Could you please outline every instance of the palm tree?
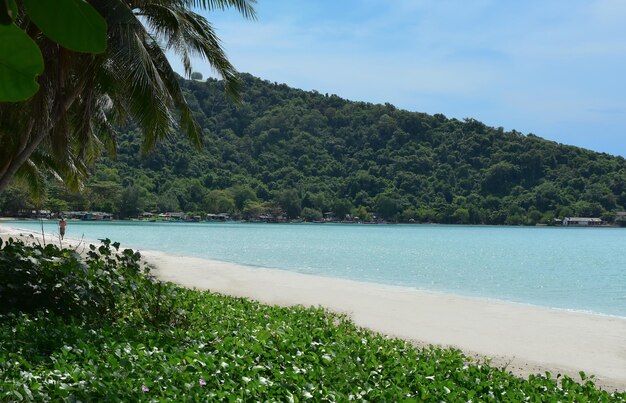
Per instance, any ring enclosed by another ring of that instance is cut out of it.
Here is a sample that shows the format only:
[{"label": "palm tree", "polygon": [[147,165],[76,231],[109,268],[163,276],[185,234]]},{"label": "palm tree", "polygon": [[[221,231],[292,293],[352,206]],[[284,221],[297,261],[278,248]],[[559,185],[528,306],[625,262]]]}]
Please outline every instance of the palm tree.
[{"label": "palm tree", "polygon": [[105,147],[111,153],[115,152],[115,127],[129,123],[136,125],[143,134],[143,151],[151,149],[157,141],[170,135],[177,125],[197,146],[201,144],[201,132],[179,86],[179,76],[174,72],[165,55],[167,51],[174,51],[182,60],[187,78],[192,74],[191,56],[199,56],[205,59],[224,80],[226,93],[237,100],[239,84],[236,71],[227,58],[218,38],[209,22],[192,9],[212,10],[234,8],[245,18],[255,19],[254,0],[89,0],[90,4],[104,17],[108,25],[108,43],[106,52],[95,55],[72,52],[47,39],[29,21],[23,12],[16,21],[38,44],[44,57],[45,71],[39,78],[40,91],[29,100],[20,104],[1,103],[0,109],[0,192],[17,175],[26,179],[33,190],[41,189],[44,171],[52,173],[72,187],[78,188],[88,169]]}]

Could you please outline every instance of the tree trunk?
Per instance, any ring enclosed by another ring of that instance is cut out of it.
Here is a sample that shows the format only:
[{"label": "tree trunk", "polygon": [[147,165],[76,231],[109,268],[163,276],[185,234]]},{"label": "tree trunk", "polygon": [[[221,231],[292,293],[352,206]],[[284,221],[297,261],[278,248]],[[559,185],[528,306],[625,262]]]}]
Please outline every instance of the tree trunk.
[{"label": "tree trunk", "polygon": [[7,169],[2,174],[0,178],[0,192],[6,188],[9,184],[21,166],[27,161],[30,156],[45,137],[46,131],[42,129],[23,150],[16,156],[12,159]]},{"label": "tree trunk", "polygon": [[[59,108],[52,108],[57,110],[56,114],[47,128],[41,129],[34,138],[21,149],[15,157],[11,160],[9,165],[4,171],[0,171],[0,192],[4,190],[9,184],[19,169],[28,159],[45,137],[66,114],[76,99],[86,83],[87,77],[83,75],[69,96],[60,99]],[[33,125],[31,121],[27,135],[32,131]]]}]

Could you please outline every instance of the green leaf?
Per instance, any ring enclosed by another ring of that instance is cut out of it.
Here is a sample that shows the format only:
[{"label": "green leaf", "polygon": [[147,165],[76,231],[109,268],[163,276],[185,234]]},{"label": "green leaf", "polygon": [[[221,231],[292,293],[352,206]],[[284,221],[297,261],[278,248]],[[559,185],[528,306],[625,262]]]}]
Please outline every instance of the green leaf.
[{"label": "green leaf", "polygon": [[89,4],[83,0],[57,0],[53,1],[31,0],[22,0],[30,18],[46,36],[68,49],[79,52],[92,53],[101,53],[105,51],[107,38],[107,24],[103,17]]},{"label": "green leaf", "polygon": [[16,4],[14,0],[0,0],[0,25],[8,25],[12,23],[15,18],[17,14],[17,8]]},{"label": "green leaf", "polygon": [[0,24],[0,102],[14,102],[26,100],[37,92],[39,88],[36,77],[43,72],[44,65],[43,58],[39,49],[33,40],[24,32],[14,24],[6,26]]},{"label": "green leaf", "polygon": [[257,339],[262,342],[264,342],[271,337],[271,333],[269,331],[265,330],[261,330],[257,335]]}]

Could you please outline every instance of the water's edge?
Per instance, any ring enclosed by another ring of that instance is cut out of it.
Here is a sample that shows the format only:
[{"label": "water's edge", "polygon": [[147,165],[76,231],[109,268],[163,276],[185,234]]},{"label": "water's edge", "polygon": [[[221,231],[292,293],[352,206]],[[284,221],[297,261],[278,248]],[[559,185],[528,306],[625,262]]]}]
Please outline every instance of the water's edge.
[{"label": "water's edge", "polygon": [[[384,277],[367,278],[361,278],[357,275],[351,277],[349,271],[339,272],[316,270],[312,267],[282,267],[275,265],[247,260],[239,260],[235,258],[226,258],[201,248],[193,253],[188,253],[184,248],[174,247],[161,247],[143,244],[140,239],[134,239],[139,242],[128,241],[140,232],[136,231],[142,226],[130,226],[132,231],[124,233],[122,238],[116,237],[114,233],[110,238],[122,242],[124,246],[135,249],[149,251],[153,250],[170,255],[179,256],[189,256],[201,258],[208,261],[223,262],[247,267],[298,273],[329,278],[345,279],[365,283],[396,287],[406,290],[412,290],[489,301],[509,303],[518,305],[545,308],[566,312],[570,312],[594,315],[611,318],[626,319],[626,315],[621,312],[608,312],[597,309],[552,305],[548,303],[538,303],[534,301],[526,301],[505,296],[480,295],[461,289],[448,290],[435,287],[419,286],[402,284],[400,280],[389,279],[385,281]],[[0,225],[15,228],[21,228],[25,231],[40,232],[41,223],[37,221],[25,221],[13,222],[1,221]],[[56,223],[48,221],[45,225],[48,239],[55,235]],[[89,224],[77,223],[71,223],[75,230],[80,227],[87,228]],[[228,247],[239,249],[246,249],[246,244],[239,243]],[[236,226],[257,228],[252,224],[233,224]],[[175,229],[171,224],[167,224],[160,228]],[[565,294],[575,294],[577,290],[569,291],[565,289]],[[617,281],[617,286],[624,287],[625,283]],[[93,238],[101,238],[98,236],[90,238],[92,242],[99,243]],[[186,225],[192,227],[197,224],[182,224],[182,228]],[[164,246],[169,243],[164,240],[160,246]],[[149,228],[149,232],[157,232],[153,228]],[[618,288],[616,292],[621,293],[623,288]],[[216,229],[204,227],[205,231]],[[226,227],[219,227],[220,231]],[[126,225],[126,222],[117,225]],[[151,224],[143,224],[147,227]],[[557,290],[563,294],[563,290]]]}]

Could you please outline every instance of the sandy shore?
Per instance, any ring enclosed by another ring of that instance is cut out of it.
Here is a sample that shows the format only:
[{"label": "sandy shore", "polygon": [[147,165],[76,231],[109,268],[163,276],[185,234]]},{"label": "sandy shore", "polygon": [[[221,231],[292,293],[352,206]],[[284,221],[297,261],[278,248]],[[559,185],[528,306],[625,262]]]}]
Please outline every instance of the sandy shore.
[{"label": "sandy shore", "polygon": [[309,275],[270,269],[252,268],[235,264],[190,257],[176,256],[151,251],[142,253],[156,268],[155,273],[159,278],[186,286],[255,299],[268,304],[320,306],[349,315],[358,325],[389,335],[411,340],[421,344],[432,344],[457,347],[471,355],[490,357],[496,365],[505,366],[515,374],[526,375],[547,370],[572,376],[579,380],[578,371],[583,370],[588,374],[595,374],[599,385],[609,389],[626,390],[626,319],[549,309],[525,305],[462,297],[404,288]]},{"label": "sandy shore", "polygon": [[[297,304],[308,306],[323,306],[333,311],[347,314],[359,325],[385,334],[410,340],[420,345],[431,344],[456,347],[470,355],[490,358],[494,364],[507,367],[512,372],[524,376],[545,371],[567,374],[577,379],[579,370],[596,375],[596,384],[606,389],[626,390],[626,319],[543,308],[526,305],[457,296],[411,289],[316,276],[271,269],[254,268],[228,263],[184,256],[175,256],[153,251],[142,251],[142,255],[155,267],[154,273],[158,278],[185,286],[232,295],[252,298],[265,303],[285,306]],[[3,228],[2,238],[16,231]],[[69,240],[68,244],[77,244],[76,240]]]}]

